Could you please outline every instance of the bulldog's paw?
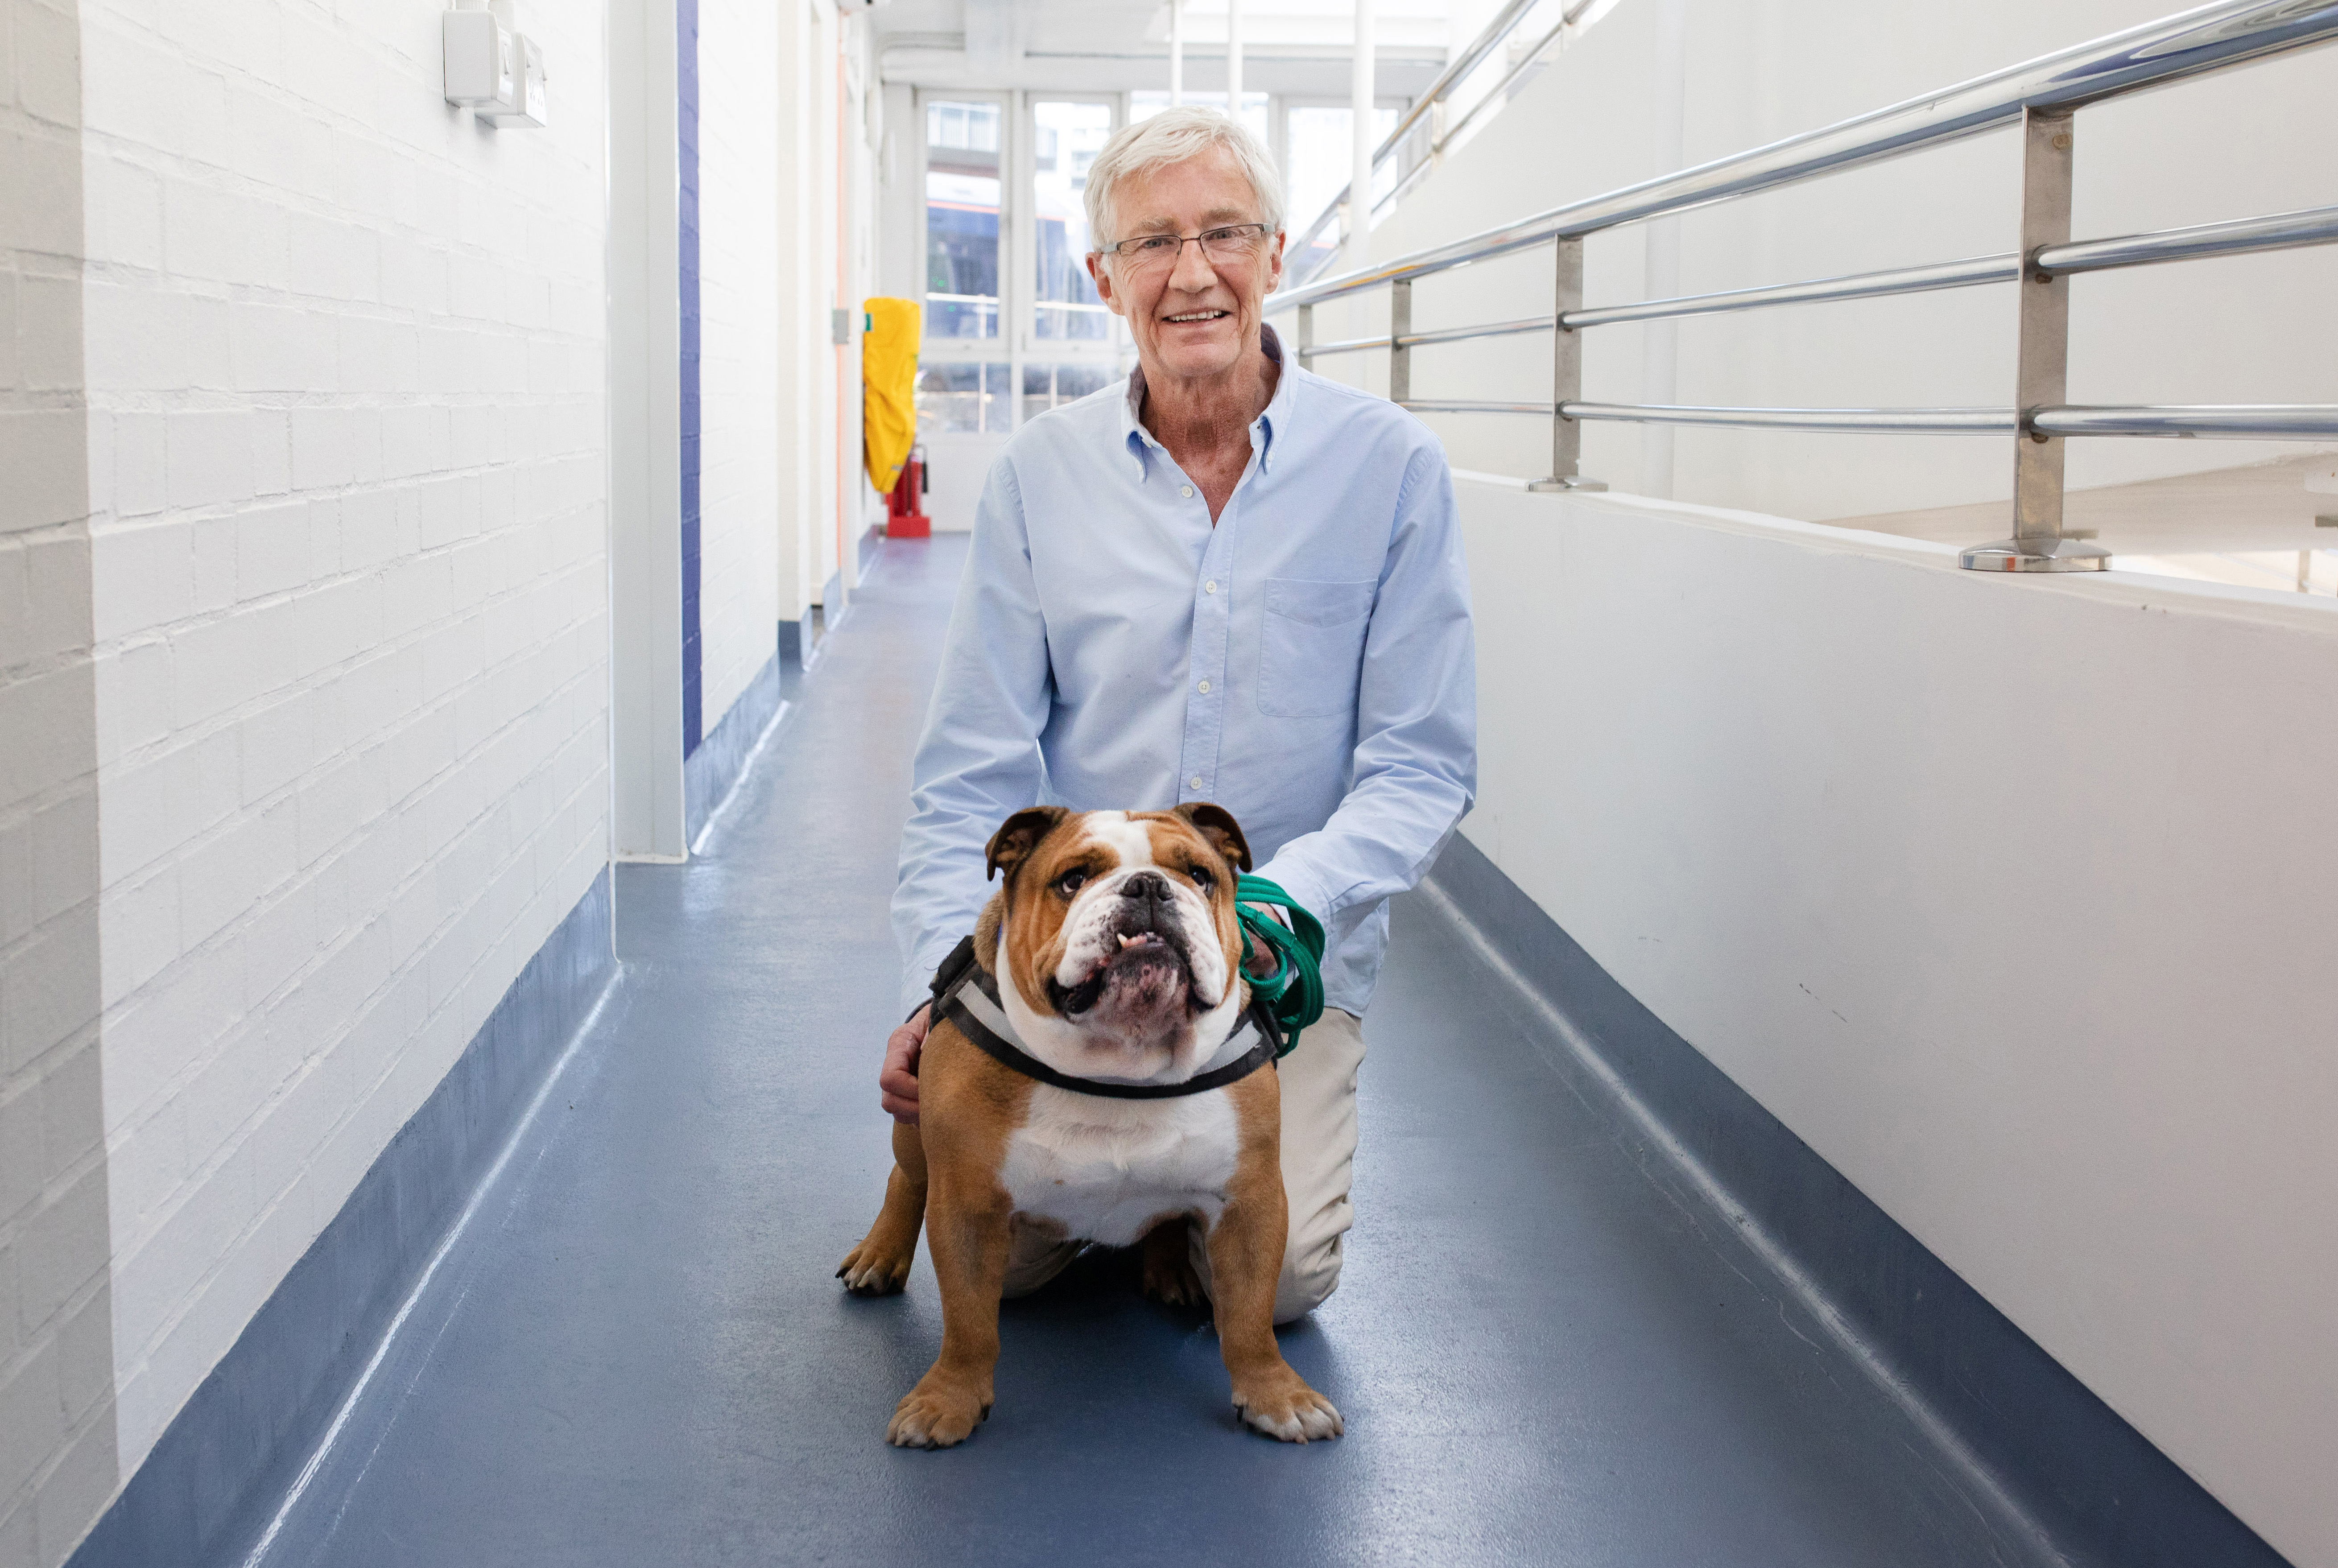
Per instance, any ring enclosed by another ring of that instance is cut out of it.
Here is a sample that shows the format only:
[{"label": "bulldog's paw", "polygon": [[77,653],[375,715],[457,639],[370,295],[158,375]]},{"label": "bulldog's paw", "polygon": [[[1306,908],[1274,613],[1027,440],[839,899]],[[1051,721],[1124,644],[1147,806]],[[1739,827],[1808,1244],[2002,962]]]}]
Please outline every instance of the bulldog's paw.
[{"label": "bulldog's paw", "polygon": [[1233,1403],[1245,1426],[1282,1441],[1300,1443],[1339,1436],[1345,1431],[1342,1418],[1331,1402],[1307,1384],[1285,1365],[1272,1377],[1260,1378],[1234,1388]]},{"label": "bulldog's paw", "polygon": [[887,1441],[896,1446],[932,1449],[952,1446],[963,1442],[989,1414],[990,1400],[977,1390],[938,1382],[930,1375],[899,1402],[888,1427]]},{"label": "bulldog's paw", "polygon": [[849,1252],[836,1271],[836,1277],[843,1280],[848,1290],[854,1295],[873,1297],[898,1293],[904,1289],[914,1258],[914,1235],[908,1249],[885,1243],[875,1231]]},{"label": "bulldog's paw", "polygon": [[1182,1218],[1159,1223],[1143,1238],[1140,1252],[1140,1289],[1145,1298],[1173,1308],[1196,1308],[1207,1306],[1207,1298],[1191,1259],[1188,1222]]}]

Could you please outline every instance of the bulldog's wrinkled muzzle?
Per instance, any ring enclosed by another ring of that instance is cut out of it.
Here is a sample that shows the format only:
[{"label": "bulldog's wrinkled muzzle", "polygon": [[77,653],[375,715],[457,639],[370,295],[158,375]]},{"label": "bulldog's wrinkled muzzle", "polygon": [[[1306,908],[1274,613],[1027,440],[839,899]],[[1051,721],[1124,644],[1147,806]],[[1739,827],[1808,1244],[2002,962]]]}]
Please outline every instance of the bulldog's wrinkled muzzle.
[{"label": "bulldog's wrinkled muzzle", "polygon": [[1114,945],[1086,978],[1071,988],[1049,982],[1050,998],[1063,1017],[1078,1017],[1107,1000],[1113,1012],[1139,1015],[1194,1004],[1188,941],[1175,913],[1174,892],[1168,879],[1157,871],[1144,870],[1129,875],[1114,893],[1108,928]]}]

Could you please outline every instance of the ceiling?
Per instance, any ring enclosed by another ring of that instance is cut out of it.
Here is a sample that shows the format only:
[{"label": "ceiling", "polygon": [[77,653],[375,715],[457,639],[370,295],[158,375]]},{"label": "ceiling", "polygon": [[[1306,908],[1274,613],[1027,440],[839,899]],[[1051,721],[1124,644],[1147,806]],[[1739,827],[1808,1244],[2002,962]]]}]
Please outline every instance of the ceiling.
[{"label": "ceiling", "polygon": [[[1019,88],[1092,92],[1167,87],[1169,15],[1165,0],[885,0],[868,15],[877,36],[881,77],[887,82],[955,88]],[[1245,91],[1346,97],[1349,92],[1354,0],[1248,0],[1243,12]],[[1449,44],[1449,0],[1376,0],[1377,90],[1383,95],[1417,96],[1442,66]],[[1223,92],[1228,0],[1188,0],[1185,22],[1185,82],[1192,90]]]}]

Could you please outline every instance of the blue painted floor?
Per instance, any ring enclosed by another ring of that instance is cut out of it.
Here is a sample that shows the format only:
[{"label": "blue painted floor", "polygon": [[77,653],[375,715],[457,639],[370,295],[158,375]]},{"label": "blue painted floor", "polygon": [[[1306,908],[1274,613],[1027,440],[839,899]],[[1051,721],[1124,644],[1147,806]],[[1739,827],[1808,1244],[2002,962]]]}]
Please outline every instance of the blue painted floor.
[{"label": "blue painted floor", "polygon": [[264,1555],[270,1564],[1193,1563],[1956,1564],[2026,1561],[2020,1539],[1685,1185],[1551,1067],[1536,1016],[1480,970],[1434,905],[1400,901],[1394,953],[1369,1019],[1355,1230],[1339,1294],[1284,1338],[1287,1356],[1346,1416],[1342,1440],[1287,1447],[1241,1430],[1207,1325],[1141,1300],[1125,1257],[1093,1255],[1038,1297],[1006,1307],[994,1416],[960,1450],[898,1452],[881,1441],[887,1416],[938,1345],[939,1309],[923,1255],[905,1297],[850,1299],[830,1273],[875,1213],[890,1156],[872,1078],[897,993],[886,910],[909,768],[961,547],[893,543],[700,858],[686,867],[624,867],[617,883],[622,981],[415,1308]]}]

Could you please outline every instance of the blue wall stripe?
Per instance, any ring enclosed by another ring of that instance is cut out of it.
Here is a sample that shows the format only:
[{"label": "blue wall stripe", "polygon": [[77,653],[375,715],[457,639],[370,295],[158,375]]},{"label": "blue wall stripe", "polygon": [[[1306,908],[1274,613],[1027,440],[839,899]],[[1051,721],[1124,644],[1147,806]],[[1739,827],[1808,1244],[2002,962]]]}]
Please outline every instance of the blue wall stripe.
[{"label": "blue wall stripe", "polygon": [[173,1419],[133,1476],[68,1562],[68,1568],[182,1568],[241,1560],[308,1459],[421,1269],[476,1187],[542,1079],[582,1025],[613,975],[611,878],[605,867],[511,985],[452,1068],[359,1181],[355,1190]]},{"label": "blue wall stripe", "polygon": [[701,605],[702,558],[702,358],[699,132],[699,0],[677,0],[677,46],[680,345],[680,447],[683,753],[686,758],[697,750],[703,736],[702,659]]},{"label": "blue wall stripe", "polygon": [[[2284,1560],[2231,1512],[1709,1060],[1639,1003],[1463,835],[1453,836],[1429,881],[1630,1089],[1746,1214],[1768,1232],[1894,1377],[1946,1422],[2071,1564],[2108,1568],[2283,1568]],[[1594,1104],[1613,1097],[1566,1041],[1545,1039],[1544,1054]]]}]

